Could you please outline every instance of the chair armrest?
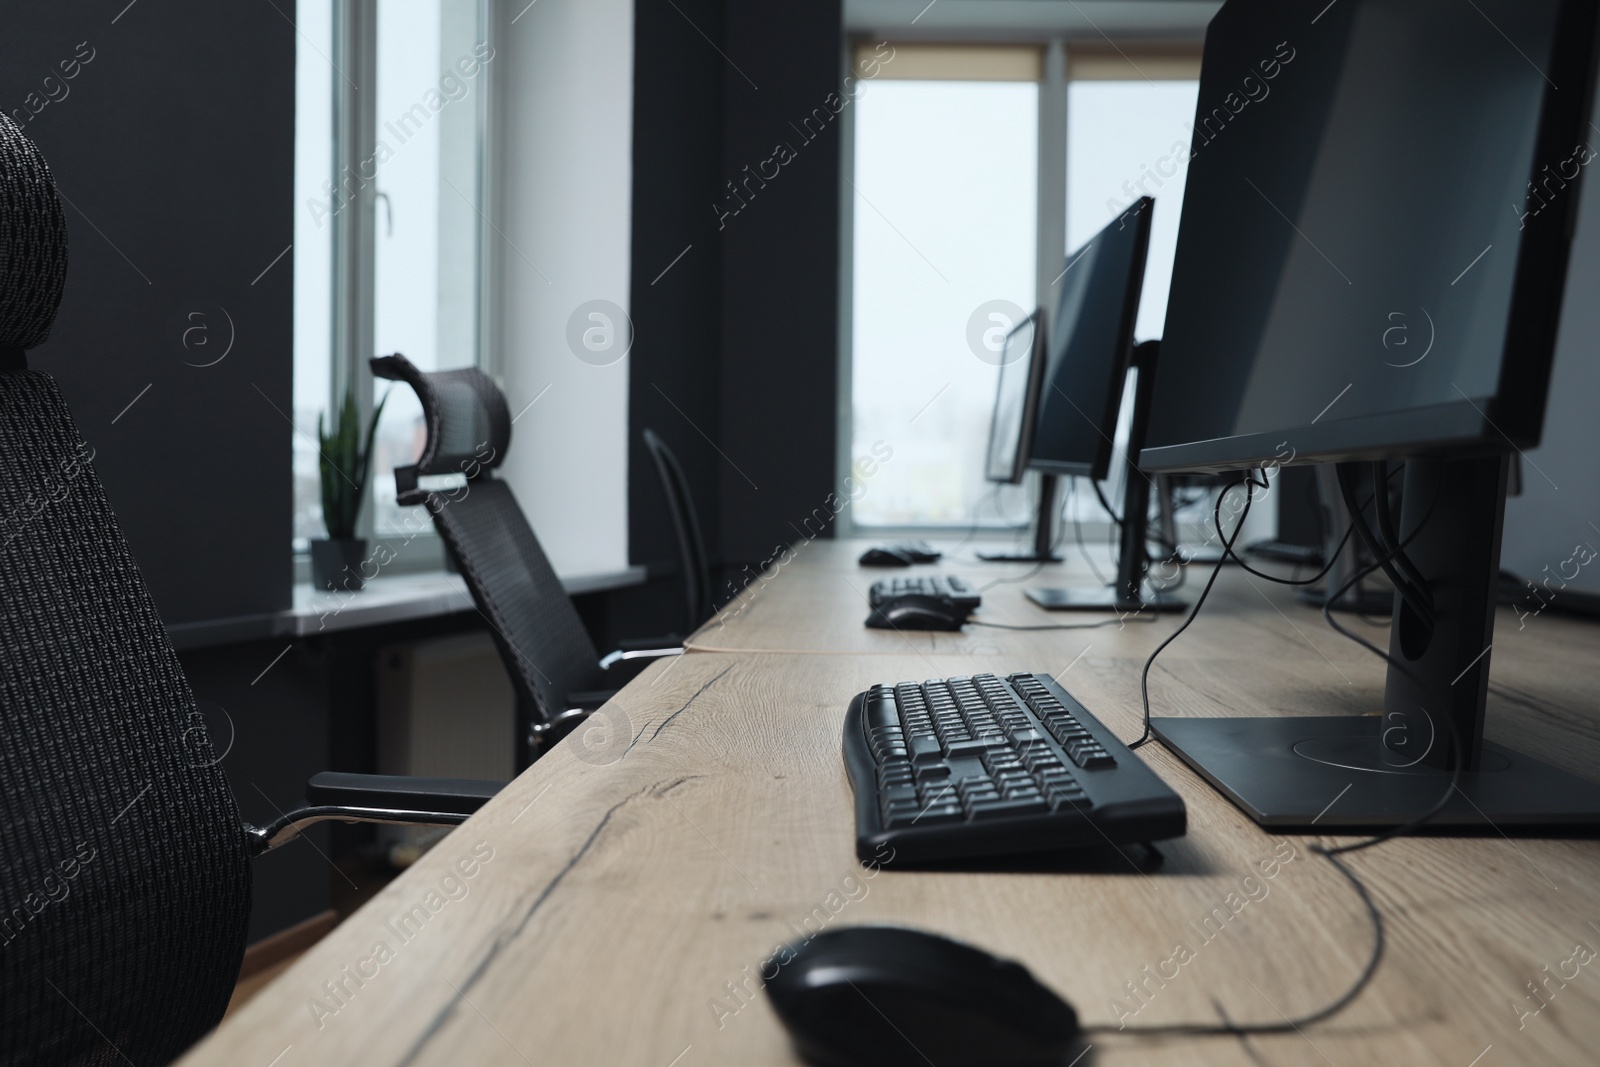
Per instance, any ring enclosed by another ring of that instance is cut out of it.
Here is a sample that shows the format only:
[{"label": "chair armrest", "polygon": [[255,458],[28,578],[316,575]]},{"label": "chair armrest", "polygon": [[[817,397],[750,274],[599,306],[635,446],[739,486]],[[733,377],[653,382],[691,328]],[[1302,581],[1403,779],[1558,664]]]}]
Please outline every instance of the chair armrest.
[{"label": "chair armrest", "polygon": [[609,670],[619,663],[637,660],[653,659],[680,655],[684,654],[685,649],[681,645],[674,647],[623,650],[619,649],[607,654],[598,662],[601,670]]},{"label": "chair armrest", "polygon": [[627,652],[632,651],[643,651],[667,648],[683,645],[684,639],[676,633],[670,633],[661,636],[641,638],[622,639],[617,642],[617,647],[619,651]]},{"label": "chair armrest", "polygon": [[320,772],[309,780],[305,794],[308,803],[315,806],[335,805],[360,808],[378,808],[457,813],[467,815],[474,813],[503,788],[506,783],[495,781],[333,772]]},{"label": "chair armrest", "polygon": [[244,826],[251,855],[258,855],[289,842],[308,827],[324,821],[410,825],[455,825],[465,821],[504,786],[504,782],[323,772],[313,776],[306,789],[308,805],[285,813],[265,827]]}]

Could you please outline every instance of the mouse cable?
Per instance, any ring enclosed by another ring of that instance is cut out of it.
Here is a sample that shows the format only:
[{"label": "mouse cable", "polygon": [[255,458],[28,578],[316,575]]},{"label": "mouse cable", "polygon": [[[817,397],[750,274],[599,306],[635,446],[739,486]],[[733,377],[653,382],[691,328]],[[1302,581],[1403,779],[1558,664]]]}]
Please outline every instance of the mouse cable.
[{"label": "mouse cable", "polygon": [[[1114,585],[1114,581],[1107,581],[1104,577],[1088,552],[1083,535],[1081,516],[1079,509],[1075,506],[1071,508],[1075,538],[1080,554],[1099,583],[1107,587]],[[1071,477],[1071,487],[1069,499],[1075,500],[1078,479],[1076,475]]]},{"label": "mouse cable", "polygon": [[974,539],[982,524],[982,513],[985,507],[993,502],[997,505],[996,509],[999,513],[998,496],[1002,486],[997,483],[992,490],[980,498],[974,506],[972,511],[973,521],[962,538],[947,554],[952,557]]},{"label": "mouse cable", "polygon": [[[1463,768],[1460,738],[1453,721],[1446,718],[1452,740],[1450,781],[1436,802],[1425,812],[1409,822],[1364,839],[1333,847],[1313,843],[1307,848],[1333,865],[1355,890],[1363,905],[1373,929],[1372,947],[1360,974],[1341,995],[1320,1008],[1297,1017],[1271,1022],[1239,1024],[1227,1021],[1222,1024],[1156,1024],[1148,1026],[1114,1026],[1107,1024],[1085,1027],[1084,1033],[1119,1033],[1147,1036],[1244,1036],[1296,1032],[1336,1015],[1357,999],[1375,975],[1381,963],[1386,945],[1386,934],[1383,916],[1365,883],[1340,857],[1416,832],[1440,814],[1458,789]],[[1392,665],[1396,665],[1391,657],[1363,641],[1363,645],[1374,650]],[[1341,595],[1359,579],[1354,576],[1336,595]]]},{"label": "mouse cable", "polygon": [[[1426,811],[1409,822],[1366,838],[1333,848],[1313,843],[1307,849],[1329,861],[1358,893],[1373,928],[1373,946],[1361,973],[1339,997],[1313,1012],[1275,1022],[1240,1024],[1227,1021],[1223,1024],[1159,1024],[1141,1027],[1114,1027],[1109,1024],[1084,1028],[1085,1032],[1185,1036],[1240,1036],[1294,1032],[1340,1013],[1358,998],[1377,972],[1387,944],[1383,916],[1362,879],[1338,857],[1344,854],[1359,851],[1420,830],[1443,811],[1459,786],[1463,769],[1461,739],[1452,720],[1445,718],[1451,735],[1450,781],[1436,802]],[[1322,612],[1334,628],[1375,653],[1388,664],[1409,674],[1407,668],[1377,647],[1334,623],[1327,603]],[[1382,559],[1357,572],[1327,599],[1330,604],[1383,564]],[[1415,531],[1392,550],[1398,552],[1419,534],[1435,509],[1432,504]]]},{"label": "mouse cable", "polygon": [[1119,528],[1123,525],[1123,518],[1118,516],[1105,496],[1101,486],[1097,480],[1090,478],[1090,483],[1101,506],[1114,524]]},{"label": "mouse cable", "polygon": [[[1025,581],[1037,575],[1052,560],[1041,559],[1029,570],[1021,575],[997,578],[979,587],[976,591],[981,594],[996,586]],[[1070,488],[1067,496],[1063,499],[1062,509],[1053,517],[1057,525],[1056,533],[1049,547],[1048,555],[1054,557],[1065,535],[1064,509],[1073,496]]]},{"label": "mouse cable", "polygon": [[1211,574],[1185,621],[1153,651],[1144,664],[1141,676],[1141,691],[1143,707],[1143,730],[1140,738],[1127,745],[1131,751],[1151,741],[1151,719],[1148,689],[1148,676],[1152,665],[1161,652],[1188,628],[1197,616],[1222,570],[1223,565],[1242,529],[1249,512],[1255,488],[1263,488],[1262,484],[1254,480],[1252,471],[1240,480],[1229,484],[1216,498],[1213,510],[1218,532],[1222,529],[1221,506],[1229,491],[1241,484],[1246,486],[1245,501],[1233,533],[1223,539],[1224,553],[1215,563]]}]

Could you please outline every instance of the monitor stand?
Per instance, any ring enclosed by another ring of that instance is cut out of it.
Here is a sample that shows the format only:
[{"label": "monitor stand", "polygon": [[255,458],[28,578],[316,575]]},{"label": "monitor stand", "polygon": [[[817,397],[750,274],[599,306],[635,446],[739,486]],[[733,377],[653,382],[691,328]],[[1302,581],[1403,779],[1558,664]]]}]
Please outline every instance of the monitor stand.
[{"label": "monitor stand", "polygon": [[[1353,832],[1401,826],[1430,809],[1446,791],[1455,758],[1464,761],[1459,788],[1429,827],[1455,832],[1540,831],[1568,835],[1600,832],[1600,785],[1483,739],[1507,467],[1505,456],[1459,460],[1413,459],[1407,462],[1400,528],[1402,538],[1422,527],[1405,550],[1436,595],[1436,618],[1432,629],[1397,597],[1391,624],[1390,665],[1382,706],[1360,716],[1154,718],[1153,734],[1259,824],[1278,830]],[[1452,731],[1462,744],[1453,752]]]},{"label": "monitor stand", "polygon": [[1147,540],[1150,493],[1153,479],[1135,466],[1132,457],[1142,445],[1154,382],[1154,370],[1160,343],[1150,340],[1133,348],[1129,369],[1137,374],[1125,471],[1120,556],[1116,581],[1112,587],[1025,588],[1025,595],[1037,605],[1048,610],[1078,610],[1126,613],[1182,611],[1189,606],[1186,602],[1154,589],[1145,579],[1149,561]]},{"label": "monitor stand", "polygon": [[1040,473],[1038,509],[1033,525],[1034,537],[1033,552],[1025,554],[978,553],[978,558],[987,562],[1051,563],[1062,561],[1052,550],[1057,506],[1058,478],[1054,474]]},{"label": "monitor stand", "polygon": [[1228,558],[1224,552],[1207,544],[1202,546],[1183,546],[1178,539],[1178,531],[1173,504],[1175,488],[1169,475],[1161,474],[1154,477],[1157,495],[1158,529],[1160,536],[1166,544],[1172,546],[1179,562],[1185,565],[1192,564],[1202,566],[1213,565]]}]

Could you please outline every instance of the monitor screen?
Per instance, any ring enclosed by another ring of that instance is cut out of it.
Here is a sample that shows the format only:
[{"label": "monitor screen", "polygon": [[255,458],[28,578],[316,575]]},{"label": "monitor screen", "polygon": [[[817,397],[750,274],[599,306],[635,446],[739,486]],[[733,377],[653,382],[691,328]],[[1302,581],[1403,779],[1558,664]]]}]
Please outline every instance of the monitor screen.
[{"label": "monitor screen", "polygon": [[1563,0],[1347,0],[1228,0],[1209,26],[1181,222],[1149,428],[1139,465],[1148,469],[1227,469],[1272,461],[1376,458],[1451,447],[1524,445],[1538,437],[1580,173],[1595,156],[1587,123],[1594,16]]},{"label": "monitor screen", "polygon": [[1092,239],[1066,257],[1063,270],[1053,283],[1057,310],[1048,328],[1047,359],[1030,464],[1032,468],[1052,473],[1105,478],[1109,468],[1114,430],[1120,405],[1145,265],[1154,200],[1143,197],[1115,218]]},{"label": "monitor screen", "polygon": [[992,417],[986,465],[986,478],[994,482],[1016,484],[1022,480],[1032,443],[1039,388],[1044,368],[1044,331],[1039,328],[1041,316],[1037,310],[1007,333],[1002,345],[996,401]]}]

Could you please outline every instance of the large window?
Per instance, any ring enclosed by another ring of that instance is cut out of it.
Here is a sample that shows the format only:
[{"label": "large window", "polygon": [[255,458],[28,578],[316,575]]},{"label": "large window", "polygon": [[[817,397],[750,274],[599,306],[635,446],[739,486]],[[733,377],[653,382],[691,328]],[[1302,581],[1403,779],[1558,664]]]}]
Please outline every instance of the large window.
[{"label": "large window", "polygon": [[[400,352],[425,371],[479,364],[482,351],[482,232],[485,224],[483,152],[489,78],[494,54],[487,37],[484,0],[389,0],[373,5],[336,5],[330,0],[300,0],[297,116],[295,541],[323,536],[317,473],[317,415],[338,406],[347,383],[370,380],[364,364],[373,355]],[[422,412],[410,388],[380,381],[358,396],[364,419],[388,393],[374,448],[367,531],[380,537],[429,528],[394,505],[393,469],[414,462],[423,442]]]},{"label": "large window", "polygon": [[328,411],[332,373],[332,284],[333,224],[331,204],[334,174],[334,46],[333,0],[299,0],[297,7],[295,201],[293,257],[294,358],[293,518],[292,535],[296,551],[304,551],[308,539],[325,537],[319,489],[317,433],[318,416]]},{"label": "large window", "polygon": [[[1034,306],[1039,94],[1037,50],[996,50],[990,63],[954,65],[961,78],[881,77],[858,95],[855,117],[852,364],[853,456],[867,455],[880,439],[895,450],[853,507],[856,524],[966,524],[992,493],[983,476],[983,447],[993,402],[1000,337]],[[887,76],[901,57],[900,50],[881,69]],[[1001,505],[989,505],[985,515],[993,522]]]},{"label": "large window", "polygon": [[[1198,51],[1067,46],[1064,62],[1037,48],[899,46],[858,101],[854,116],[851,309],[851,456],[863,456],[878,439],[894,447],[893,460],[880,465],[852,510],[856,526],[1013,526],[1028,523],[1032,485],[997,488],[984,480],[982,464],[997,379],[994,346],[1017,314],[1047,303],[1065,253],[1078,247],[1140,195],[1157,199],[1137,339],[1161,337],[1198,88]],[[1096,518],[1092,493],[1068,497],[1070,513]],[[1121,467],[1114,463],[1109,493],[1120,492]],[[1126,425],[1117,431],[1118,456],[1126,446]]]}]

